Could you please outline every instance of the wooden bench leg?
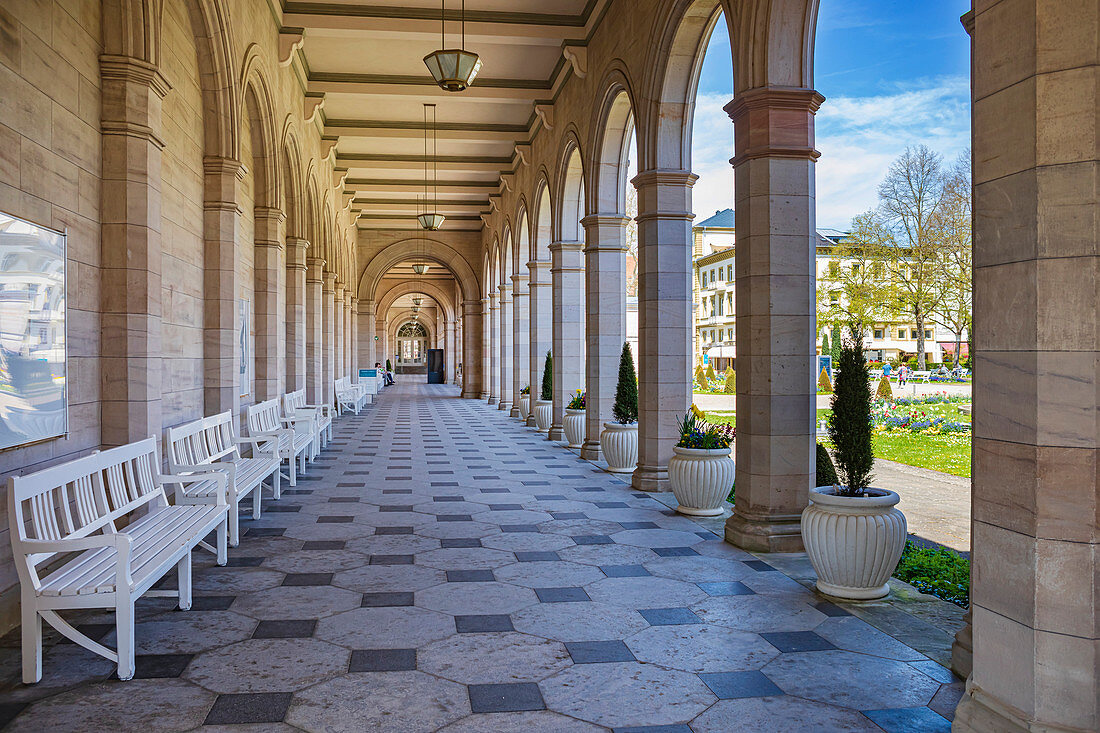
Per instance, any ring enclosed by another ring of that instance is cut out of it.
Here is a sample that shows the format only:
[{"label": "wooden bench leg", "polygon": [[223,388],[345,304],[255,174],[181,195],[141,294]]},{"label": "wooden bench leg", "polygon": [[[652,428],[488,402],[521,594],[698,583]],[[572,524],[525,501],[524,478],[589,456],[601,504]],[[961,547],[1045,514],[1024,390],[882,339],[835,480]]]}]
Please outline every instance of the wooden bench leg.
[{"label": "wooden bench leg", "polygon": [[230,545],[235,547],[239,546],[239,502],[238,498],[234,496],[232,501],[229,503],[228,526],[228,540]]},{"label": "wooden bench leg", "polygon": [[258,521],[261,517],[261,506],[262,484],[254,489],[252,518]]},{"label": "wooden bench leg", "polygon": [[36,610],[33,597],[29,600],[24,593],[22,600],[22,656],[23,678],[24,684],[33,684],[39,682],[42,676],[42,619]]},{"label": "wooden bench leg", "polygon": [[273,497],[276,501],[281,498],[281,465],[279,469],[278,467],[273,474]]},{"label": "wooden bench leg", "polygon": [[191,554],[189,551],[177,564],[179,608],[185,611],[190,609],[192,605],[192,571]]},{"label": "wooden bench leg", "polygon": [[129,680],[133,678],[135,671],[135,640],[134,601],[128,597],[120,594],[116,596],[116,625],[118,668],[118,676],[120,680]]},{"label": "wooden bench leg", "polygon": [[290,486],[295,488],[296,484],[296,465],[297,457],[293,455],[289,455],[289,468],[290,472],[289,476]]},{"label": "wooden bench leg", "polygon": [[216,531],[217,553],[217,564],[224,567],[227,562],[227,551],[228,519],[226,516],[218,526]]}]

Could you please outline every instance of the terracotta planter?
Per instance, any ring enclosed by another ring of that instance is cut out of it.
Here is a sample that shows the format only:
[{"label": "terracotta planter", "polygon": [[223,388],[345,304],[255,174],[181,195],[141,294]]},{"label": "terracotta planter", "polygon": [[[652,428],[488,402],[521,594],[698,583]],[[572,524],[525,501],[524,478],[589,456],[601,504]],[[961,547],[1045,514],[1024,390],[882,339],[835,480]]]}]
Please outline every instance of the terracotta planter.
[{"label": "terracotta planter", "polygon": [[810,504],[802,513],[801,532],[809,558],[818,576],[817,589],[824,594],[846,599],[867,600],[885,597],[889,591],[888,581],[899,560],[905,544],[907,527],[904,515],[894,507],[901,500],[896,492],[880,489],[868,489],[870,496],[862,497],[835,496],[831,486],[813,488],[810,493]]},{"label": "terracotta planter", "polygon": [[677,512],[688,515],[701,516],[714,516],[722,514],[726,499],[734,482],[735,465],[730,455],[732,449],[698,449],[674,447],[674,456],[669,460],[668,473],[672,490],[678,502]]},{"label": "terracotta planter", "polygon": [[536,423],[536,427],[539,432],[548,432],[551,423],[552,415],[552,401],[548,400],[539,400],[535,402],[534,415]]},{"label": "terracotta planter", "polygon": [[601,450],[608,465],[608,470],[613,473],[632,473],[637,466],[638,446],[638,424],[623,424],[612,422],[604,424],[604,429],[600,437]]},{"label": "terracotta planter", "polygon": [[530,414],[530,399],[529,395],[521,395],[518,406],[520,414],[520,419],[525,422]]},{"label": "terracotta planter", "polygon": [[563,427],[568,447],[573,448],[577,448],[581,447],[585,436],[585,419],[586,411],[583,409],[568,409],[567,407],[563,421]]}]

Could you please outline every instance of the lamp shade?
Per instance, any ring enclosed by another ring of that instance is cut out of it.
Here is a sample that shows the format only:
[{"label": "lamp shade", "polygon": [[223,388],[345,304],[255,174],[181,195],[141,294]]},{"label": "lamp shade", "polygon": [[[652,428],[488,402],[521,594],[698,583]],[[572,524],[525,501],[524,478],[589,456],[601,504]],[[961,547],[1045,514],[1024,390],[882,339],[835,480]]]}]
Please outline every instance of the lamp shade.
[{"label": "lamp shade", "polygon": [[423,229],[431,231],[438,230],[446,218],[442,214],[436,213],[425,213],[417,215],[417,218]]},{"label": "lamp shade", "polygon": [[429,270],[429,265],[425,263],[414,263],[412,266],[414,273],[418,275],[423,275]]},{"label": "lamp shade", "polygon": [[412,303],[413,301],[414,306],[419,307],[422,303],[422,298],[419,296],[415,296],[417,297],[412,298]]},{"label": "lamp shade", "polygon": [[442,89],[452,92],[459,92],[463,91],[472,84],[481,68],[481,60],[477,54],[463,49],[444,49],[435,51],[424,57],[424,61],[435,81]]}]

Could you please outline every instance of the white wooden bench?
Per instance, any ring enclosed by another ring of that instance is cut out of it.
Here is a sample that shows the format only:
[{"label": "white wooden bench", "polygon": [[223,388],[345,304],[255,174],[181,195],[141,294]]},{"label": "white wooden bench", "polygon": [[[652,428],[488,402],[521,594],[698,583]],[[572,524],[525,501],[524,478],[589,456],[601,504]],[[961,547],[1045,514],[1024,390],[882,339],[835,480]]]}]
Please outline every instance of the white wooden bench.
[{"label": "white wooden bench", "polygon": [[279,412],[279,399],[274,399],[248,406],[246,412],[246,418],[250,437],[260,439],[266,438],[278,441],[278,453],[281,461],[285,459],[289,461],[289,473],[287,477],[292,487],[297,485],[297,472],[306,473],[306,460],[312,456],[311,450],[314,442],[315,431],[312,419],[304,416],[294,417],[282,417]]},{"label": "white wooden bench", "polygon": [[909,381],[918,382],[922,382],[926,383],[930,381],[931,374],[931,370],[925,370],[921,371],[913,371]]},{"label": "white wooden bench", "polygon": [[[226,474],[228,483],[227,500],[229,507],[229,544],[239,546],[239,504],[251,491],[253,499],[253,520],[261,517],[261,488],[265,481],[269,483],[274,499],[279,499],[281,494],[280,458],[277,449],[277,441],[269,438],[237,438],[232,411],[228,411],[179,426],[166,429],[166,449],[170,473],[177,474],[218,470]],[[211,488],[200,485],[184,491],[188,495],[196,495]],[[242,457],[240,447],[251,444],[251,457]]]},{"label": "white wooden bench", "polygon": [[296,417],[301,416],[313,419],[314,437],[314,445],[311,459],[316,457],[322,448],[327,446],[332,438],[332,406],[328,404],[316,405],[306,404],[305,388],[284,394],[283,399],[284,414],[289,417]]},{"label": "white wooden bench", "polygon": [[[14,560],[21,583],[23,680],[28,685],[42,678],[42,619],[76,644],[117,663],[119,679],[131,679],[135,671],[134,603],[141,595],[178,597],[180,610],[191,607],[191,550],[200,545],[217,553],[218,564],[225,565],[227,524],[226,475],[215,471],[184,476],[162,476],[156,438],[88,455],[26,476],[8,478],[8,512]],[[63,609],[112,609],[116,611],[117,648],[116,652],[86,637],[57,614]],[[151,590],[174,566],[178,573],[178,590]],[[188,496],[187,487],[205,483],[215,487],[206,497]],[[169,505],[163,486],[175,483],[175,505]],[[202,540],[212,532],[217,532],[217,550]],[[129,520],[123,528],[118,525],[122,518]]]},{"label": "white wooden bench", "polygon": [[364,384],[353,384],[349,378],[345,377],[334,380],[334,391],[337,405],[341,415],[345,408],[358,415],[361,409],[372,400]]}]

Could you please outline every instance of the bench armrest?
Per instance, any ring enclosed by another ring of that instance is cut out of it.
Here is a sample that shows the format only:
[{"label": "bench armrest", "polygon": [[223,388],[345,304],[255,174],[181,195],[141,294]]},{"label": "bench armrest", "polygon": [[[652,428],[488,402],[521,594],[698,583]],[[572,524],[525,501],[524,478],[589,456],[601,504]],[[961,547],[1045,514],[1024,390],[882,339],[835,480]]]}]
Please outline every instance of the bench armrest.
[{"label": "bench armrest", "polygon": [[290,428],[297,429],[297,423],[305,423],[306,427],[309,432],[315,432],[316,430],[314,423],[316,422],[316,415],[309,416],[300,414],[289,417],[281,418],[282,423]]},{"label": "bench armrest", "polygon": [[252,445],[253,457],[258,457],[257,454],[266,454],[277,459],[278,447],[278,441],[274,436],[270,437],[262,437],[255,437],[241,438],[235,439],[238,447],[245,444]]},{"label": "bench armrest", "polygon": [[26,554],[39,553],[68,553],[105,548],[113,548],[116,554],[116,589],[124,585],[128,588],[132,583],[130,564],[133,540],[130,535],[123,533],[103,534],[78,538],[57,540],[21,540],[19,543],[21,551]]},{"label": "bench armrest", "polygon": [[[227,472],[223,470],[215,470],[205,473],[194,473],[186,475],[178,475],[166,474],[158,475],[157,480],[163,484],[176,484],[176,504],[189,503],[183,493],[184,485],[191,483],[199,483],[205,481],[214,480],[218,485],[216,505],[222,506],[227,504],[228,480]],[[230,468],[228,464],[223,468]]]}]

